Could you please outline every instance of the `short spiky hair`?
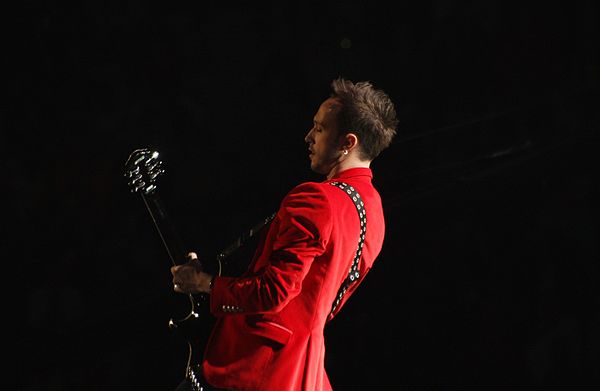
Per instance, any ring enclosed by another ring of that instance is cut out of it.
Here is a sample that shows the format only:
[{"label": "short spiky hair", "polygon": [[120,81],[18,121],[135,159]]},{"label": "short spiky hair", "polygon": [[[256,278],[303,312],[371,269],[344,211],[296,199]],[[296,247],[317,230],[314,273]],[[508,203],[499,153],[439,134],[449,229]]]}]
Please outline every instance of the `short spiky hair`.
[{"label": "short spiky hair", "polygon": [[396,133],[398,122],[394,106],[388,95],[383,91],[375,89],[371,83],[367,81],[354,83],[339,77],[331,83],[332,93],[331,97],[339,100],[342,106],[338,115],[339,130],[343,134],[352,133],[356,134],[360,142],[361,153],[362,157],[368,160],[372,160],[379,155],[381,151],[388,147]]}]

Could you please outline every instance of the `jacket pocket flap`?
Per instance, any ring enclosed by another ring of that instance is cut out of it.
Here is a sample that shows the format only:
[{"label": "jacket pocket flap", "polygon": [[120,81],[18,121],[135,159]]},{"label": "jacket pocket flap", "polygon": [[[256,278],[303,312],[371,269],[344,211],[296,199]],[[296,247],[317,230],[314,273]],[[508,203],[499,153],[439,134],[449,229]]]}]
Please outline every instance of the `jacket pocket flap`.
[{"label": "jacket pocket flap", "polygon": [[287,344],[293,332],[289,329],[276,323],[269,321],[256,321],[248,325],[250,333],[256,335],[269,339],[282,345]]}]

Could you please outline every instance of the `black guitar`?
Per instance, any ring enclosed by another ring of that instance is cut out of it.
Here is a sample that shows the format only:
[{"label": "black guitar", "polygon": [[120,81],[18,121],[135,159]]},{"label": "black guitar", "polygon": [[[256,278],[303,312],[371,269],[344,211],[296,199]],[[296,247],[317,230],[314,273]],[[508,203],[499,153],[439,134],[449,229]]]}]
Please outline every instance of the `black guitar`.
[{"label": "black guitar", "polygon": [[[179,265],[187,262],[185,248],[170,219],[159,195],[157,181],[164,174],[163,163],[159,157],[159,152],[147,149],[137,149],[131,153],[125,165],[125,175],[132,192],[140,194],[171,260],[174,265]],[[189,304],[189,313],[184,317],[177,319],[170,319],[168,323],[169,329],[176,333],[188,343],[189,351],[185,375],[187,377],[193,377],[193,364],[201,363],[201,354],[215,319],[209,312],[209,299],[207,294],[188,294]],[[203,260],[202,267],[212,274],[220,275],[222,267],[221,256],[217,256],[214,264],[209,265]]]},{"label": "black guitar", "polygon": [[[185,248],[171,221],[159,196],[157,182],[159,177],[164,174],[163,163],[159,158],[159,152],[148,149],[137,149],[131,153],[125,164],[125,175],[132,192],[140,194],[171,260],[174,265],[179,265],[187,262]],[[214,324],[215,319],[210,313],[208,294],[188,294],[189,304],[189,313],[182,318],[169,320],[168,328],[188,342],[189,351],[185,375],[190,381],[195,390],[201,390],[202,386],[198,373],[204,347]],[[202,268],[209,273],[215,275],[221,275],[223,266],[229,262],[228,258],[272,220],[276,214],[272,214],[243,233],[233,242],[214,257],[214,261],[201,260]]]}]

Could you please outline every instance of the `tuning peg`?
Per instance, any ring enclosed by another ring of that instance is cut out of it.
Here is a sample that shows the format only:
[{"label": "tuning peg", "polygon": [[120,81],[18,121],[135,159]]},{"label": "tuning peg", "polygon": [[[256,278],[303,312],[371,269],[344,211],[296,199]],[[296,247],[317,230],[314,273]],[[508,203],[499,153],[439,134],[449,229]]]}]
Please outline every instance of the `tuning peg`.
[{"label": "tuning peg", "polygon": [[156,187],[153,183],[143,190],[146,195],[153,193],[156,189]]},{"label": "tuning peg", "polygon": [[151,181],[153,181],[159,176],[164,173],[164,170],[160,170],[150,173],[150,177]]}]

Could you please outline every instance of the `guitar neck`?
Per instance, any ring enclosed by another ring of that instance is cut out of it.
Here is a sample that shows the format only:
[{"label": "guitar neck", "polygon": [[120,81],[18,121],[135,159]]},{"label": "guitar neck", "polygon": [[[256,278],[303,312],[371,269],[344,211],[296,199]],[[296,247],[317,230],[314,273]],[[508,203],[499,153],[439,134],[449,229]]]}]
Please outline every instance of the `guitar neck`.
[{"label": "guitar neck", "polygon": [[152,218],[154,224],[169,255],[173,264],[178,265],[185,262],[186,256],[186,252],[182,241],[174,227],[160,198],[156,191],[151,194],[147,194],[141,193],[141,196]]}]

